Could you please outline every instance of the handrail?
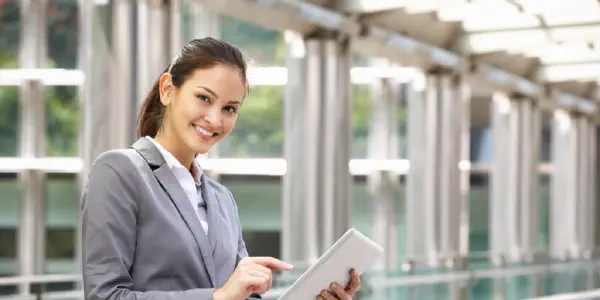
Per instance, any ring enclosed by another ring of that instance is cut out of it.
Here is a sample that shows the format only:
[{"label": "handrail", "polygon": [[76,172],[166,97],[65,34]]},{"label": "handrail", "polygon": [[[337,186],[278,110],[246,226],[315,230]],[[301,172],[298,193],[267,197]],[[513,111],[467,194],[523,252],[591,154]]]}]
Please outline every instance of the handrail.
[{"label": "handrail", "polygon": [[[422,285],[446,283],[446,284],[464,281],[470,281],[484,279],[498,279],[512,277],[552,273],[559,273],[568,272],[576,270],[588,270],[596,268],[600,268],[600,260],[594,261],[578,261],[518,267],[494,268],[486,270],[481,270],[461,271],[438,274],[408,275],[392,277],[385,277],[381,275],[371,275],[367,274],[367,283],[370,289],[397,287],[417,286]],[[40,275],[30,276],[0,277],[0,286],[5,286],[23,284],[43,284],[59,282],[72,282],[79,283],[82,279],[81,274],[61,274],[59,275]],[[83,291],[68,291],[66,292],[47,292],[41,294],[42,299],[53,300],[51,299],[78,298],[83,295]],[[561,295],[542,298],[530,299],[533,300],[579,300],[589,296],[582,298],[571,298],[575,295],[590,295],[586,293],[578,293]],[[263,299],[276,299],[285,291],[286,287],[279,287],[273,289],[263,296]],[[600,297],[600,290],[588,292],[595,297]],[[22,298],[16,298],[0,297],[0,300],[15,299],[24,299]]]},{"label": "handrail", "polygon": [[596,299],[600,298],[600,290],[591,290],[593,291],[588,291],[572,293],[558,294],[557,295],[534,298],[526,299],[529,300],[581,300]]}]

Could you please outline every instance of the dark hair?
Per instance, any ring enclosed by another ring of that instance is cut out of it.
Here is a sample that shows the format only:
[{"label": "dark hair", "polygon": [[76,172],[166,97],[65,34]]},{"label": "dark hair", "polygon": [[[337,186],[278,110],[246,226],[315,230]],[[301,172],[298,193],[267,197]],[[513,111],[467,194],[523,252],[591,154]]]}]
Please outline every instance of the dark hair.
[{"label": "dark hair", "polygon": [[[191,40],[179,53],[163,73],[169,73],[172,77],[173,86],[180,87],[184,82],[196,69],[203,68],[210,68],[218,64],[226,64],[239,68],[244,82],[247,85],[247,79],[246,75],[247,67],[243,54],[238,48],[224,41],[209,37]],[[138,137],[148,136],[155,137],[162,125],[165,109],[160,100],[160,75],[145,99],[138,117]]]}]

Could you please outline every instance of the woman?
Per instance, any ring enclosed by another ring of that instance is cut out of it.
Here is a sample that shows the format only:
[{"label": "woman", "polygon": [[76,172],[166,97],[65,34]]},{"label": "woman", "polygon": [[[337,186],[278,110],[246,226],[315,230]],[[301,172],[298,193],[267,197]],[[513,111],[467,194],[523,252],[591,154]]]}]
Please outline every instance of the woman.
[{"label": "woman", "polygon": [[[230,300],[257,299],[271,288],[272,272],[276,270],[291,270],[291,265],[271,257],[249,257],[243,239],[236,204],[229,190],[220,184],[206,177],[195,158],[198,153],[205,153],[230,133],[234,126],[247,89],[246,66],[242,53],[230,44],[211,38],[192,40],[181,52],[155,83],[144,103],[138,121],[139,140],[129,149],[111,150],[100,155],[92,166],[88,182],[82,196],[83,260],[83,279],[86,299],[151,299]],[[317,299],[349,299],[361,282],[353,270],[350,283],[345,288],[336,283],[331,285],[331,292],[323,291]]]}]

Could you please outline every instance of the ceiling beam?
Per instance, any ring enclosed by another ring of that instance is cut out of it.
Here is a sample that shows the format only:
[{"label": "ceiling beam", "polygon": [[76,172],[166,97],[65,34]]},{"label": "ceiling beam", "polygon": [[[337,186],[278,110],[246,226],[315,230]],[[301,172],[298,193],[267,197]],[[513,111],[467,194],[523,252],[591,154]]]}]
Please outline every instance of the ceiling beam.
[{"label": "ceiling beam", "polygon": [[557,43],[594,41],[600,39],[600,23],[575,26],[561,26],[548,28],[526,29],[519,29],[503,31],[480,32],[474,33],[466,33],[460,36],[457,40],[455,49],[461,53],[472,54],[486,53],[505,50],[526,50],[533,47],[542,47]]},{"label": "ceiling beam", "polygon": [[335,0],[335,9],[342,12],[356,14],[374,13],[398,9],[404,8],[406,6],[416,2],[415,0]]},{"label": "ceiling beam", "polygon": [[[382,56],[395,60],[405,66],[423,68],[426,72],[434,67],[481,78],[491,87],[500,91],[519,94],[536,99],[544,99],[549,96],[558,104],[565,103],[571,108],[580,110],[585,113],[596,114],[595,106],[598,99],[587,99],[560,90],[554,87],[548,87],[546,83],[518,76],[497,67],[473,61],[468,57],[459,54],[416,39],[396,31],[362,23],[338,11],[304,1],[274,0],[223,0],[219,2],[208,0],[201,0],[207,7],[221,13],[232,15],[241,14],[251,6],[265,14],[277,14],[278,18],[295,20],[292,22],[306,22],[327,30],[336,31],[351,37],[355,40],[363,40],[365,45],[372,45],[367,49],[359,48],[354,50],[371,55]],[[409,65],[404,62],[414,62],[414,65]],[[264,16],[263,20],[269,20],[268,16]],[[281,30],[289,29],[284,26]],[[404,59],[410,56],[410,60]]]},{"label": "ceiling beam", "polygon": [[584,81],[594,80],[600,78],[600,63],[595,63],[564,64],[558,65],[547,65],[540,68],[537,74],[537,79],[542,81],[551,82]]}]

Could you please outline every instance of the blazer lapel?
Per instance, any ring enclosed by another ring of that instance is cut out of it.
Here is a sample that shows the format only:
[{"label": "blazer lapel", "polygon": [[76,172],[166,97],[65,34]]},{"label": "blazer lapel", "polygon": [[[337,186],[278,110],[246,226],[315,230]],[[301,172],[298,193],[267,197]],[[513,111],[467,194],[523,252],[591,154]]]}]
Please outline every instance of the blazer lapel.
[{"label": "blazer lapel", "polygon": [[153,167],[155,176],[161,185],[165,190],[176,207],[179,213],[192,233],[198,247],[200,248],[206,268],[213,286],[215,286],[215,269],[212,255],[211,244],[198,219],[183,189],[175,176],[165,161],[160,152],[147,138],[140,138],[133,146],[146,160]]},{"label": "blazer lapel", "polygon": [[220,213],[220,209],[218,201],[214,193],[213,189],[209,186],[207,178],[204,174],[201,177],[201,190],[203,199],[205,200],[207,205],[208,223],[208,237],[211,248],[214,253],[217,241],[221,239],[221,224]]}]

